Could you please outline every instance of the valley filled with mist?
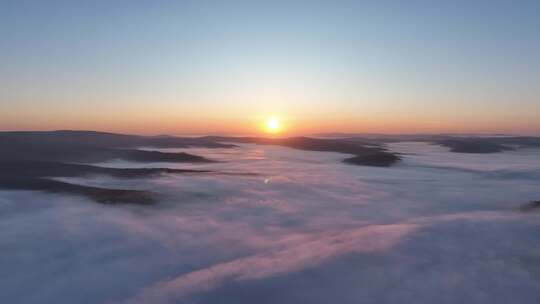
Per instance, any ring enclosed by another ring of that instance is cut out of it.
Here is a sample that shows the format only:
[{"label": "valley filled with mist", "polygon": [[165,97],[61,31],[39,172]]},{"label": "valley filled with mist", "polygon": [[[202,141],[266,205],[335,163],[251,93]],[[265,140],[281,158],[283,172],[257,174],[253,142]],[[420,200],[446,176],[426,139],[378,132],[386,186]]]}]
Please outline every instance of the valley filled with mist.
[{"label": "valley filled with mist", "polygon": [[[409,303],[537,303],[540,286],[540,213],[533,202],[539,200],[540,150],[533,139],[491,139],[490,148],[495,143],[506,147],[500,151],[478,151],[456,152],[439,138],[368,138],[302,138],[277,140],[246,138],[135,138],[116,135],[62,132],[38,134],[3,134],[0,138],[6,144],[2,156],[0,187],[0,288],[4,300],[11,303]],[[347,158],[391,154],[392,162],[364,164],[348,163]],[[466,146],[484,146],[486,139],[466,138]],[[13,152],[27,145],[34,146],[32,153]],[[93,136],[93,140],[74,140],[83,136]]]}]

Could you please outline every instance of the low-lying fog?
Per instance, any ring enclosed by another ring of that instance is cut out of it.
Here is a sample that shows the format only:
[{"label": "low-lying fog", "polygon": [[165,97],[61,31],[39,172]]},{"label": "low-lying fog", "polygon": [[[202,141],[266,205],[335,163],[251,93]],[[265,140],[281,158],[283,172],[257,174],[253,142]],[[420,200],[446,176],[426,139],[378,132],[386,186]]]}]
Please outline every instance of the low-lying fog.
[{"label": "low-lying fog", "polygon": [[[274,146],[243,145],[235,149],[161,149],[165,151],[185,151],[224,162],[192,165],[161,163],[151,164],[157,167],[209,169],[222,173],[170,175],[141,179],[118,179],[99,176],[63,179],[75,183],[120,188],[148,189],[163,194],[156,206],[101,205],[83,197],[25,191],[0,191],[0,297],[4,303],[323,303],[537,303],[540,298],[540,213],[519,211],[519,207],[529,201],[540,199],[540,150],[523,150],[492,154],[457,154],[439,146],[422,143],[389,144],[390,150],[404,153],[404,161],[391,168],[364,167],[341,164],[344,154],[302,151]],[[140,167],[140,163],[114,161],[98,165],[120,167]]]}]

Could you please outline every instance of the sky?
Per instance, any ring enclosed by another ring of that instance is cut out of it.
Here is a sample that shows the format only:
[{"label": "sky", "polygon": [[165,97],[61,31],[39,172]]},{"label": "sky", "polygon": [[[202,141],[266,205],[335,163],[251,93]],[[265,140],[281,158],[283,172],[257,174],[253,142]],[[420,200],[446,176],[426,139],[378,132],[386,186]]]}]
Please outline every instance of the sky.
[{"label": "sky", "polygon": [[267,117],[278,117],[284,134],[306,134],[326,132],[369,133],[485,133],[540,134],[540,1],[187,1],[19,1],[1,0],[0,8],[0,130],[30,130],[85,129],[144,134],[258,133]]}]

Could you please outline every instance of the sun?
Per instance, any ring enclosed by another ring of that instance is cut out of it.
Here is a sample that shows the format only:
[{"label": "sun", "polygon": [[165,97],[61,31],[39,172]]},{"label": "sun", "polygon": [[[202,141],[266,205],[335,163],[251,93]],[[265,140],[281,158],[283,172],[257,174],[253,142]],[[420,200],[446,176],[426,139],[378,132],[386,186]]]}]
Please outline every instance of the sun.
[{"label": "sun", "polygon": [[275,117],[269,117],[266,122],[266,132],[271,133],[276,133],[280,132],[281,126],[279,119]]}]

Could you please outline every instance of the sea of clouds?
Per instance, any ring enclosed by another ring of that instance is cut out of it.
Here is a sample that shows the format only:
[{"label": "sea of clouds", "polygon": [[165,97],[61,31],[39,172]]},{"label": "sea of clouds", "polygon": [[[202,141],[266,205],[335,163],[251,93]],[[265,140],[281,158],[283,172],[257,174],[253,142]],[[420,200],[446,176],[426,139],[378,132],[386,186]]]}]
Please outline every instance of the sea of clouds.
[{"label": "sea of clouds", "polygon": [[344,154],[304,151],[272,146],[244,145],[234,149],[161,149],[167,151],[186,151],[220,161],[208,164],[144,164],[115,161],[99,164],[114,167],[163,167],[207,169],[215,172],[122,179],[100,176],[61,179],[74,183],[107,187],[150,190],[162,194],[156,206],[101,205],[82,197],[29,191],[0,191],[0,294],[3,302],[12,303],[352,303],[538,303],[540,292],[540,212],[522,212],[518,208],[529,201],[540,199],[540,150],[528,149],[492,154],[454,154],[441,146],[409,142],[389,144],[388,149],[403,153],[404,161],[391,168],[364,167],[341,164]]}]

